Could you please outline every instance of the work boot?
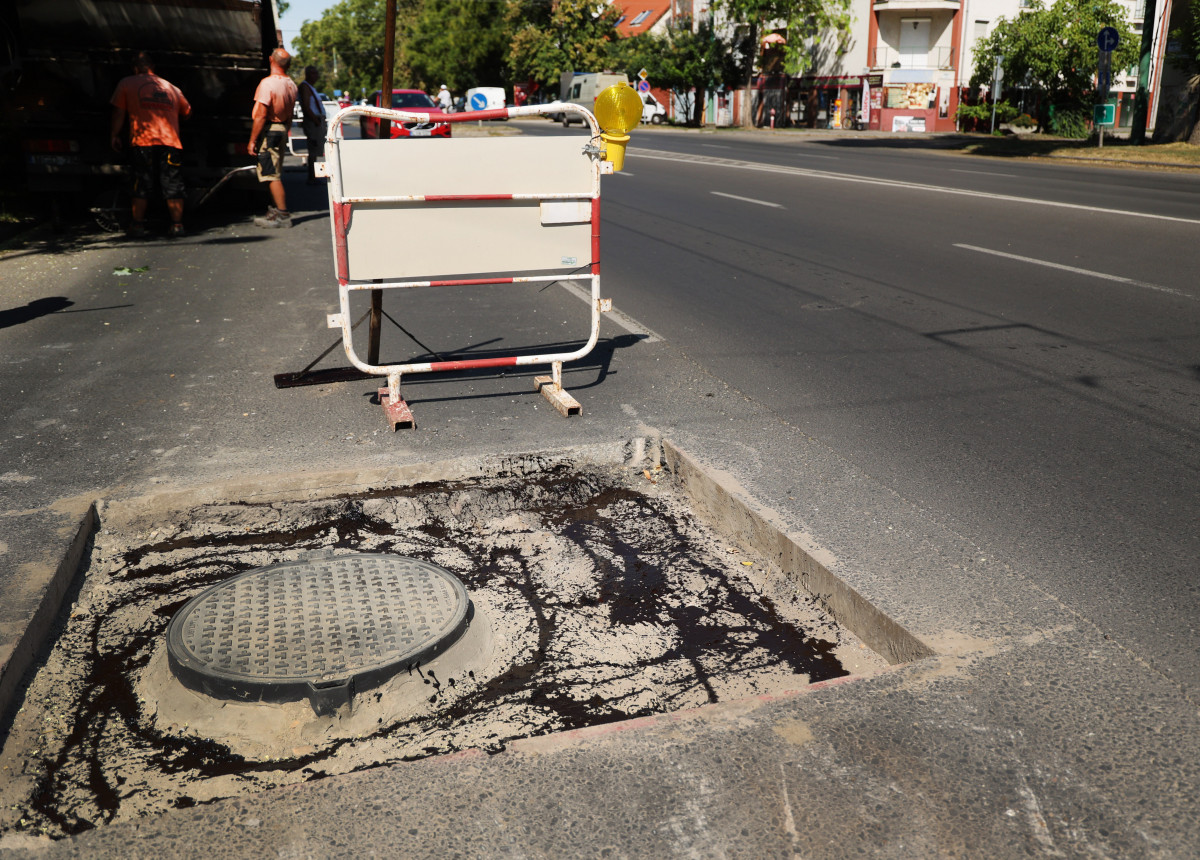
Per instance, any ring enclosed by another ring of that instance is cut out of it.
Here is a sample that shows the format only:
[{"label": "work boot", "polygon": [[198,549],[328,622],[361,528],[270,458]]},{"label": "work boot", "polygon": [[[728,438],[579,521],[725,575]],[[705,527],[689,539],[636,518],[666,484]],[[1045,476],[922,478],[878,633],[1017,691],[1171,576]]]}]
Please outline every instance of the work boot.
[{"label": "work boot", "polygon": [[290,228],[292,225],[292,220],[290,212],[285,212],[272,206],[268,208],[268,213],[264,216],[258,216],[254,218],[255,225],[262,228]]},{"label": "work boot", "polygon": [[168,237],[173,239],[182,237],[186,234],[182,223],[178,222],[172,222],[169,228]]},{"label": "work boot", "polygon": [[133,220],[130,224],[127,230],[127,237],[134,239],[139,239],[147,236],[147,230],[144,221],[139,221]]}]

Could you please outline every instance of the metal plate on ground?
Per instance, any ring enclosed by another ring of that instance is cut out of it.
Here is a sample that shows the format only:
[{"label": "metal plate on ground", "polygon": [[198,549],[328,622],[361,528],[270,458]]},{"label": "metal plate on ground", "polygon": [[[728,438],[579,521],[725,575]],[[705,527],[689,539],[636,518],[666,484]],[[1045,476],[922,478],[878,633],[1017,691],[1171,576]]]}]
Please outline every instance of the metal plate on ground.
[{"label": "metal plate on ground", "polygon": [[167,627],[168,658],[173,674],[185,685],[215,697],[242,700],[290,701],[308,697],[317,713],[331,713],[351,702],[355,689],[364,689],[433,658],[452,644],[467,626],[470,603],[463,584],[444,568],[412,557],[381,554],[349,554],[304,559],[257,568],[210,588],[185,605]]}]

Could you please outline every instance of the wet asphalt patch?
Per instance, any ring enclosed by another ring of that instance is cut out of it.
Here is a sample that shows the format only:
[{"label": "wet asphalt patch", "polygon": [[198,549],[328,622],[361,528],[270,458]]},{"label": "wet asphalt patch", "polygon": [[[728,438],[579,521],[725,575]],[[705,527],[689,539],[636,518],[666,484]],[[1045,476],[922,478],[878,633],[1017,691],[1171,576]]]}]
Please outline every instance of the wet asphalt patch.
[{"label": "wet asphalt patch", "polygon": [[[0,832],[24,831],[61,837],[115,821],[353,771],[469,749],[498,753],[514,740],[775,692],[884,666],[797,587],[770,581],[751,548],[731,546],[694,516],[667,477],[632,468],[557,465],[537,475],[497,476],[453,483],[432,483],[314,501],[201,505],[174,522],[128,535],[102,525],[60,637],[27,692],[1,757],[12,779],[0,811]],[[315,717],[305,702],[289,713],[248,712],[242,724],[278,726],[267,739],[247,737],[222,702],[199,703],[213,713],[182,722],[163,655],[168,621],[200,591],[251,569],[329,551],[407,555],[442,566],[461,580],[490,635],[469,669],[446,672],[425,666],[361,696],[353,721]]]}]

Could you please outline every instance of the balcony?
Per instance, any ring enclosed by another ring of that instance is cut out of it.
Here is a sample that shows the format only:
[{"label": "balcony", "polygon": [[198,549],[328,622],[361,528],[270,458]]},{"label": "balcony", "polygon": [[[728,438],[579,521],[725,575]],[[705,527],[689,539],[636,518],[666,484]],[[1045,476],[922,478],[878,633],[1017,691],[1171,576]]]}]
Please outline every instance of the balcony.
[{"label": "balcony", "polygon": [[933,10],[959,10],[961,6],[960,0],[876,0],[872,5],[872,10],[876,12],[890,11],[895,12],[915,12]]},{"label": "balcony", "polygon": [[924,52],[901,51],[891,46],[876,46],[872,68],[930,69],[949,70],[954,69],[954,48],[947,46],[933,47]]}]

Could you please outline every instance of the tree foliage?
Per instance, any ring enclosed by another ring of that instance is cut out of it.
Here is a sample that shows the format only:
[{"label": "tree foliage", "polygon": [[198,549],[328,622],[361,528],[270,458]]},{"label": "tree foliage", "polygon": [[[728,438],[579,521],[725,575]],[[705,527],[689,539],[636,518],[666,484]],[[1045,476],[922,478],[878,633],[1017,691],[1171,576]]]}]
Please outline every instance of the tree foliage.
[{"label": "tree foliage", "polygon": [[[300,34],[293,42],[295,53],[293,68],[301,70],[309,64],[319,68],[323,88],[347,90],[356,95],[378,89],[381,85],[384,55],[384,18],[385,6],[383,0],[340,0],[315,21],[306,21],[301,27]],[[398,37],[396,70],[393,79],[396,86],[406,86],[411,76],[400,50]],[[400,0],[397,18],[404,19],[402,10],[411,12],[415,0]]]},{"label": "tree foliage", "polygon": [[722,11],[730,20],[748,26],[750,47],[756,46],[761,33],[768,29],[784,29],[786,42],[783,46],[784,70],[788,75],[803,75],[813,67],[820,41],[830,33],[834,35],[841,50],[845,50],[845,42],[849,37],[852,15],[850,9],[850,0],[716,0],[714,7]]},{"label": "tree foliage", "polygon": [[647,69],[649,80],[656,85],[672,90],[689,106],[688,125],[700,125],[706,91],[721,85],[736,87],[745,77],[745,62],[751,54],[745,44],[732,45],[716,37],[710,20],[701,20],[694,29],[691,19],[684,17],[672,22],[663,33],[645,33],[623,41],[617,47],[618,55],[628,70]]},{"label": "tree foliage", "polygon": [[1097,35],[1104,26],[1115,27],[1120,35],[1119,47],[1112,53],[1113,74],[1137,65],[1140,41],[1127,22],[1125,7],[1114,0],[1058,0],[1049,8],[1040,0],[1034,0],[1033,7],[1012,18],[1000,18],[991,33],[976,45],[971,86],[978,87],[990,86],[996,55],[1003,55],[1004,85],[1026,87],[1037,99],[1039,125],[1049,129],[1051,106],[1069,111],[1090,102],[1094,96],[1098,61]]},{"label": "tree foliage", "polygon": [[[604,0],[398,0],[393,85],[430,90],[445,82],[456,95],[473,86],[510,86],[515,82],[535,81],[555,95],[563,72],[634,71],[645,66],[656,84],[685,93],[696,87],[696,104],[703,104],[704,93],[720,83],[730,87],[745,79],[755,55],[756,37],[744,27],[715,33],[710,18],[695,25],[681,17],[663,33],[622,40],[614,26],[622,13]],[[317,20],[304,22],[295,44],[294,70],[312,64],[320,70],[322,89],[368,93],[380,87],[383,66],[385,0],[338,0]],[[783,16],[802,29],[798,10],[808,10],[805,28],[814,29],[836,19],[848,0],[720,0],[749,9],[754,15]],[[698,111],[690,119],[699,123]]]},{"label": "tree foliage", "polygon": [[509,35],[506,17],[492,0],[424,0],[405,28],[405,53],[410,68],[419,85],[430,90],[444,82],[456,94],[475,86],[501,86],[506,80]]},{"label": "tree foliage", "polygon": [[615,25],[620,16],[620,11],[602,0],[554,0],[548,5],[537,0],[511,0],[506,18],[511,28],[511,45],[508,56],[508,66],[514,80],[534,80],[555,90],[562,73],[571,71],[598,72],[608,68],[613,58],[613,46],[618,37]]}]

